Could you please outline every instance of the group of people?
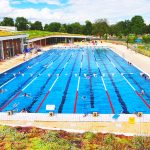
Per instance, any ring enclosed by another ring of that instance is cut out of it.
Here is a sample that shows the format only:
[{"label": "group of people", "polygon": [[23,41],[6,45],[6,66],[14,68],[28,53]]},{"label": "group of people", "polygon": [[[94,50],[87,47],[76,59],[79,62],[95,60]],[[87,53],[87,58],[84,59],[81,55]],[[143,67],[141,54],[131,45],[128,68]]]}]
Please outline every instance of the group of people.
[{"label": "group of people", "polygon": [[149,79],[149,75],[148,77],[145,73],[141,72],[143,73],[140,73],[141,77],[142,77],[146,80],[147,79]]},{"label": "group of people", "polygon": [[[24,50],[24,55],[23,60],[26,61],[27,55],[27,54],[31,54],[32,55],[33,52],[34,54],[38,55],[38,52],[41,51],[39,47],[34,46],[34,48],[30,47],[26,47]],[[32,51],[35,50],[34,52]],[[31,57],[32,56],[30,56],[30,57]]]},{"label": "group of people", "polygon": [[132,63],[128,61],[128,64],[131,65],[132,65]]}]

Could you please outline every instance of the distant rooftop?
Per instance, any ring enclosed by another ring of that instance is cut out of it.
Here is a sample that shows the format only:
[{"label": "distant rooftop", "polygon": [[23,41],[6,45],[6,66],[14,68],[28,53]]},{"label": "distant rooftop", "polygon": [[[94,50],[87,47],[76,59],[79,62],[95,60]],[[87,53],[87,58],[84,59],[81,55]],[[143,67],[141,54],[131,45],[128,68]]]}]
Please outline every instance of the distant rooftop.
[{"label": "distant rooftop", "polygon": [[20,32],[16,32],[4,31],[0,30],[0,37],[11,36],[21,35],[24,34]]},{"label": "distant rooftop", "polygon": [[17,31],[17,28],[13,26],[0,26],[0,30],[3,31],[11,31],[12,32]]}]

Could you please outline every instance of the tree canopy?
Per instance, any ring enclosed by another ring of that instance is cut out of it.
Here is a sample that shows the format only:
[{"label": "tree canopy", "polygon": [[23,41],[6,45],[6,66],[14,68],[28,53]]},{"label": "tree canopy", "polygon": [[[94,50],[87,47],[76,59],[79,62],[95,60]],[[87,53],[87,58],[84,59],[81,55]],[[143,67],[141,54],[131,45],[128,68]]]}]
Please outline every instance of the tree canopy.
[{"label": "tree canopy", "polygon": [[142,34],[146,25],[145,26],[144,19],[140,16],[134,16],[131,20],[131,32],[135,34]]},{"label": "tree canopy", "polygon": [[150,34],[150,24],[146,25],[142,16],[135,16],[128,20],[120,21],[115,24],[110,25],[107,20],[108,19],[99,19],[97,20],[93,23],[88,20],[83,24],[78,23],[80,22],[76,22],[69,24],[62,24],[58,22],[51,22],[47,24],[41,24],[43,23],[39,21],[31,22],[27,19],[23,17],[17,17],[14,21],[13,18],[5,17],[3,19],[0,23],[0,25],[5,26],[16,26],[19,31],[26,30],[43,30],[53,32],[61,32],[65,33],[76,34],[93,35],[101,37],[106,37],[107,39],[107,35],[115,36],[119,37],[126,36],[130,34],[142,35],[143,34]]},{"label": "tree canopy", "polygon": [[26,18],[22,17],[17,17],[15,21],[15,25],[19,31],[28,30],[29,28],[28,20]]},{"label": "tree canopy", "polygon": [[33,23],[31,23],[30,29],[33,30],[43,30],[42,23],[40,21],[36,21]]},{"label": "tree canopy", "polygon": [[8,17],[4,17],[3,21],[1,23],[2,26],[14,26],[14,20],[13,19]]}]

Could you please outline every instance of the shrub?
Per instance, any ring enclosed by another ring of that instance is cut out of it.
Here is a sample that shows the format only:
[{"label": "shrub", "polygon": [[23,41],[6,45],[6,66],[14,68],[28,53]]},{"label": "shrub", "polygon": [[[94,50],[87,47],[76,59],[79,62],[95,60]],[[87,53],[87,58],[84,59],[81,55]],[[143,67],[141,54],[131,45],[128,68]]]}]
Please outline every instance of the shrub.
[{"label": "shrub", "polygon": [[142,149],[140,150],[144,149],[144,138],[142,137],[134,137],[132,141],[135,148],[138,149]]},{"label": "shrub", "polygon": [[127,39],[128,43],[135,43],[136,38],[137,40],[137,35],[131,34],[130,34]]},{"label": "shrub", "polygon": [[84,139],[90,142],[91,141],[95,138],[95,134],[91,132],[85,132],[83,135],[83,139]]},{"label": "shrub", "polygon": [[150,43],[150,35],[148,34],[146,34],[142,36],[143,42],[146,43]]},{"label": "shrub", "polygon": [[115,136],[113,134],[109,134],[105,136],[107,137],[104,138],[104,143],[110,145],[112,145],[113,144],[115,140]]}]

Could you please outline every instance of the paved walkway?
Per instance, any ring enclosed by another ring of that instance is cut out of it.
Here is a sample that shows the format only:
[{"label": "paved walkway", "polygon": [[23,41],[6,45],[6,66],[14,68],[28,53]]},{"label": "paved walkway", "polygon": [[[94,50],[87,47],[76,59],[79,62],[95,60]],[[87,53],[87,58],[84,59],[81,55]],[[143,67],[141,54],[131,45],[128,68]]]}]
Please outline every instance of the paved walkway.
[{"label": "paved walkway", "polygon": [[[2,62],[0,62],[0,73],[2,73],[10,69],[11,68],[15,67],[16,66],[29,60],[37,56],[37,53],[35,53],[34,49],[32,54],[30,53],[26,54],[25,61],[24,58],[24,54],[21,54],[12,58],[9,59]],[[46,51],[47,50],[51,47],[50,46],[48,47],[43,47],[42,51],[43,50]],[[42,52],[38,52],[38,55],[42,54]]]},{"label": "paved walkway", "polygon": [[[118,45],[110,43],[103,42],[103,43],[98,44],[101,46],[107,46],[111,48],[112,50],[120,55],[125,59],[133,64],[137,67],[138,67],[144,71],[142,72],[145,72],[150,75],[150,57],[148,57],[138,53],[136,53],[130,49],[127,49],[126,46],[120,45]],[[24,55],[22,54],[20,55],[15,57],[10,59],[11,60],[4,61],[6,62],[0,62],[0,73],[1,73],[15,66],[24,62],[24,58],[23,60]],[[32,54],[27,56],[27,60],[32,58],[36,56],[36,54]],[[48,49],[53,46],[48,46],[46,47],[41,48],[44,50],[48,50]],[[62,45],[64,44],[59,44],[60,47],[64,46]],[[81,44],[79,44],[83,46],[84,44],[85,43]],[[86,46],[88,45],[86,42]],[[66,45],[65,46],[66,48]],[[73,45],[72,46],[73,48]]]},{"label": "paved walkway", "polygon": [[150,75],[150,57],[145,56],[141,54],[137,53],[134,51],[130,49],[127,49],[127,47],[123,45],[118,45],[110,43],[103,43],[100,45],[105,46],[107,46],[111,48],[113,51],[117,53],[122,57],[133,64],[137,67],[141,69],[144,72]]},{"label": "paved walkway", "polygon": [[131,124],[127,122],[89,122],[67,122],[53,122],[33,121],[35,122],[27,121],[0,121],[1,126],[2,125],[17,126],[33,126],[45,129],[56,130],[63,130],[71,132],[78,132],[82,133],[88,131],[94,132],[109,133],[122,134],[127,135],[131,135],[131,136],[135,135],[139,135],[150,136],[150,123],[139,123]]}]

